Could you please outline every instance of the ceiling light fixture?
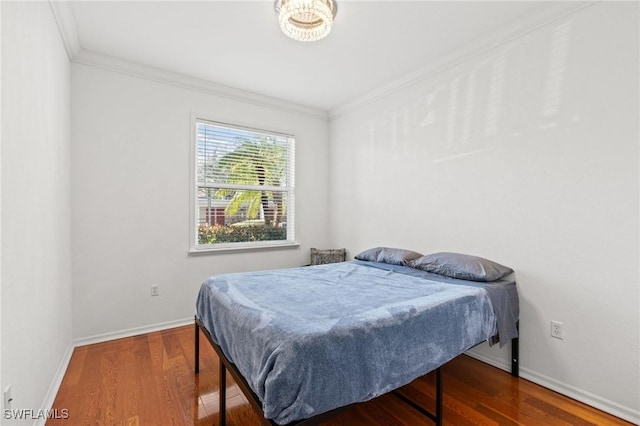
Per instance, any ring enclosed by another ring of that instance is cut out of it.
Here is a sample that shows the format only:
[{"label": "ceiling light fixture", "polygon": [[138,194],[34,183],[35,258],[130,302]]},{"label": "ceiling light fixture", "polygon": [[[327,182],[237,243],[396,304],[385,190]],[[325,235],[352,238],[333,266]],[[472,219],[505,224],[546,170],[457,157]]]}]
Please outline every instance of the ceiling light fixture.
[{"label": "ceiling light fixture", "polygon": [[278,14],[280,27],[287,36],[296,40],[306,42],[320,40],[330,33],[337,10],[337,6],[335,0],[275,0],[275,9]]}]

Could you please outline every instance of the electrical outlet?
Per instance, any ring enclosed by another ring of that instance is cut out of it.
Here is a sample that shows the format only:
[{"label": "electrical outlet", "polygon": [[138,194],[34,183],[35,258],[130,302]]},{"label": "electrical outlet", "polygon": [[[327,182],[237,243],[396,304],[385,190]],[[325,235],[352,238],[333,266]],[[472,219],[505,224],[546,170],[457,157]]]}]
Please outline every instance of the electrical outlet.
[{"label": "electrical outlet", "polygon": [[154,284],[152,285],[151,286],[151,296],[158,296],[159,294],[159,286],[158,284]]},{"label": "electrical outlet", "polygon": [[4,409],[6,410],[10,410],[11,408],[12,403],[13,399],[11,395],[11,385],[8,385],[5,390],[4,393]]},{"label": "electrical outlet", "polygon": [[561,340],[564,338],[564,324],[560,322],[551,320],[550,334],[552,338],[562,339]]}]

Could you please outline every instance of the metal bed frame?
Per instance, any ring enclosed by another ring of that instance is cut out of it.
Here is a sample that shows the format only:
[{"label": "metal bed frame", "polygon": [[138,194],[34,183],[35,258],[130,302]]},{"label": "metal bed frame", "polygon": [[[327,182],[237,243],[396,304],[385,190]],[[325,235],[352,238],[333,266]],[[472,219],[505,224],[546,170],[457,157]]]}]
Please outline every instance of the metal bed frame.
[{"label": "metal bed frame", "polygon": [[[195,316],[195,373],[199,374],[199,363],[200,329],[202,331],[220,359],[219,366],[219,426],[226,426],[226,374],[228,370],[252,406],[261,415],[261,425],[280,426],[272,420],[264,418],[261,402],[233,363],[227,359],[220,347],[214,342],[209,332],[201,321]],[[443,408],[442,402],[443,392],[441,365],[436,371],[435,413],[427,410],[395,389],[391,393],[434,422],[436,426],[442,426]],[[286,425],[306,426],[317,425],[329,419],[359,403],[353,403],[315,416],[307,419],[292,422]],[[511,376],[519,378],[519,338],[513,338],[512,342],[511,365]],[[519,330],[519,320],[515,325]]]}]

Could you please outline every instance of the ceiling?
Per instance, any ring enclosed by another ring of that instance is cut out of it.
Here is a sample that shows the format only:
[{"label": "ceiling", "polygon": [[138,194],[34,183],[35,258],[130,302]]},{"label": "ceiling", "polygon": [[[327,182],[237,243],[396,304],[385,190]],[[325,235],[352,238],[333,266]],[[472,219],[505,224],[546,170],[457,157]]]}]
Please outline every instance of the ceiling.
[{"label": "ceiling", "polygon": [[177,73],[327,111],[342,106],[410,73],[437,63],[441,58],[500,31],[552,7],[552,2],[502,1],[495,2],[479,1],[376,1],[338,0],[338,10],[333,31],[323,41],[304,43],[289,39],[280,31],[272,1],[236,1],[79,1],[70,3],[81,50],[107,55]]}]

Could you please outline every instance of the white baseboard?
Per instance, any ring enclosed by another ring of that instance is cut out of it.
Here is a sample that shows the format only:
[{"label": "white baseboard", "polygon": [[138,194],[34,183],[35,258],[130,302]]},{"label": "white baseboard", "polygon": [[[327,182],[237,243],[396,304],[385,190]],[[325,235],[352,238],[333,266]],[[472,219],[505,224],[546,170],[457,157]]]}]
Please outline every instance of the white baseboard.
[{"label": "white baseboard", "polygon": [[194,323],[194,317],[171,321],[143,326],[107,333],[97,335],[74,339],[73,343],[75,347],[98,343],[149,333],[192,324]]},{"label": "white baseboard", "polygon": [[[41,406],[49,409],[52,407],[63,379],[68,367],[75,347],[72,340],[68,345],[61,361],[58,367]],[[38,419],[34,422],[34,426],[44,426],[46,422],[46,419]]]},{"label": "white baseboard", "polygon": [[[520,377],[561,394],[630,422],[637,425],[640,424],[640,411],[622,405],[586,391],[531,370],[520,365],[519,371]],[[468,355],[483,362],[506,371],[510,372],[511,368],[504,360],[494,357],[476,353],[471,351],[465,353]]]},{"label": "white baseboard", "polygon": [[481,361],[485,363],[508,372],[511,372],[511,365],[502,359],[495,357],[477,353],[472,350],[470,350],[464,353],[471,357]]}]

